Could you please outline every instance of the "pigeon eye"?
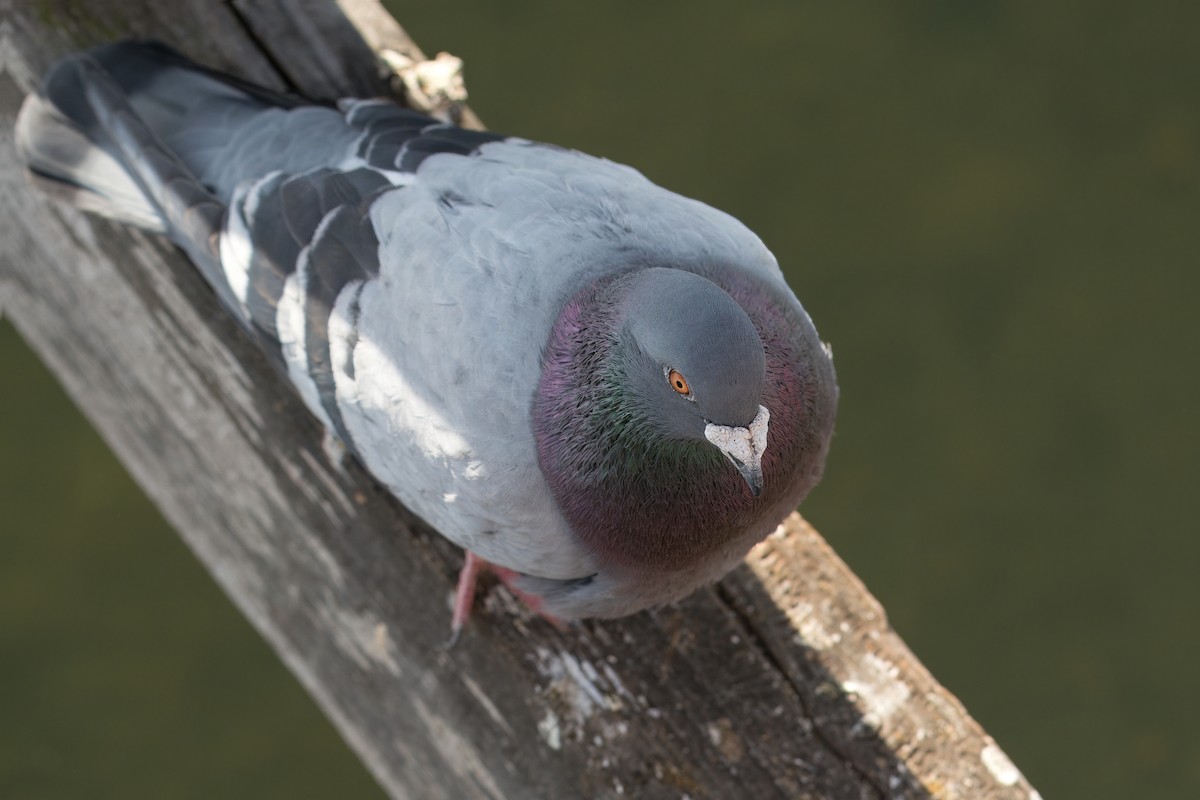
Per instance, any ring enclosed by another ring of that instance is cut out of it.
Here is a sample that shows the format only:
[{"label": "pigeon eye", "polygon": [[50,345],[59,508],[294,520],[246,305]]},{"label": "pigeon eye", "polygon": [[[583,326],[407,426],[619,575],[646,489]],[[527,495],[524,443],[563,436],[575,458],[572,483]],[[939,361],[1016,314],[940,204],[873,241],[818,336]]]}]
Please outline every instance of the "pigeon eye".
[{"label": "pigeon eye", "polygon": [[668,380],[672,388],[678,393],[686,396],[691,394],[690,386],[685,378],[679,371],[673,369],[668,372]]}]

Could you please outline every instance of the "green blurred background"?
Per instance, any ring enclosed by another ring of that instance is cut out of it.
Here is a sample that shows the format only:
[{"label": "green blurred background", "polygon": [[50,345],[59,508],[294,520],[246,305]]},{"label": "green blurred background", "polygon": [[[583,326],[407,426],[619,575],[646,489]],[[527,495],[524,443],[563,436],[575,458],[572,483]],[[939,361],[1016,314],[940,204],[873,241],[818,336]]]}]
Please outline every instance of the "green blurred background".
[{"label": "green blurred background", "polygon": [[[399,20],[428,52],[447,49],[465,58],[472,105],[493,129],[571,146],[635,165],[656,181],[734,213],[763,237],[836,353],[842,389],[841,417],[826,480],[805,506],[805,512],[883,602],[901,635],[1049,798],[1200,798],[1197,524],[1198,383],[1194,325],[1200,245],[1200,5],[1192,3],[942,1],[883,4],[624,2],[593,4],[460,2],[392,5]],[[0,797],[378,798],[379,791],[297,685],[207,577],[9,327],[0,327],[0,420]]]}]

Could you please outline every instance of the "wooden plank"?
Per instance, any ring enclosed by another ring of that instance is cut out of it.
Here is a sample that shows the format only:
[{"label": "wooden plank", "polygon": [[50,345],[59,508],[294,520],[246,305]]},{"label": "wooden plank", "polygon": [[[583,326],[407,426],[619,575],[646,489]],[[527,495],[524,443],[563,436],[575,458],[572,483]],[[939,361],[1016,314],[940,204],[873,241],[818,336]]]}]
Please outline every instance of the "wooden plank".
[{"label": "wooden plank", "polygon": [[400,28],[371,0],[292,0],[270,8],[241,0],[226,5],[190,0],[168,4],[139,0],[37,3],[37,10],[0,1],[0,309],[39,353],[141,485],[237,604],[307,687],[392,797],[435,798],[647,797],[1029,798],[1037,795],[956,700],[929,675],[889,627],[880,606],[812,529],[794,516],[721,585],[671,607],[617,621],[580,623],[564,634],[531,617],[503,588],[490,592],[457,647],[446,649],[451,590],[462,555],[396,503],[356,465],[338,466],[324,454],[318,425],[219,306],[193,268],[168,243],[51,202],[28,188],[12,151],[11,123],[21,96],[59,54],[120,36],[155,36],[203,61],[273,86],[325,97],[389,89],[372,53],[383,46],[418,55]]}]

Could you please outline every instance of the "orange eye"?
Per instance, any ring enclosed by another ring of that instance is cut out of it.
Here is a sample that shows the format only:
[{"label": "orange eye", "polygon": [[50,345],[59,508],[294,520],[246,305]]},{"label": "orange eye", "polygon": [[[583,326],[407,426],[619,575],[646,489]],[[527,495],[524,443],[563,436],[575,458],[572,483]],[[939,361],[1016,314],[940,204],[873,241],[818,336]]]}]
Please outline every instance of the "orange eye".
[{"label": "orange eye", "polygon": [[688,382],[680,372],[676,370],[671,370],[668,374],[668,380],[672,388],[678,393],[685,396],[691,394]]}]

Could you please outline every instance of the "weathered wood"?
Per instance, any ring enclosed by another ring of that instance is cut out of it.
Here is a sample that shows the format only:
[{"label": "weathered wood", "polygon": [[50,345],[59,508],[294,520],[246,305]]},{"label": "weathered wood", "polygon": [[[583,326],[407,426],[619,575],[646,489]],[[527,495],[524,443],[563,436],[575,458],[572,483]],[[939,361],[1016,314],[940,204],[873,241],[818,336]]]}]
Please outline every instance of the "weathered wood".
[{"label": "weathered wood", "polygon": [[12,150],[12,121],[22,95],[59,54],[122,35],[156,36],[203,61],[267,84],[322,97],[387,91],[389,83],[372,54],[382,46],[420,57],[403,32],[372,0],[292,0],[270,8],[243,0],[39,2],[35,10],[0,0],[0,310],[38,352],[155,503],[326,711],[385,788],[395,797],[448,798],[638,797],[1028,798],[1037,796],[995,744],[921,665],[889,627],[877,602],[812,529],[795,515],[727,580],[672,607],[613,622],[579,624],[561,633],[530,615],[501,588],[489,593],[457,647],[446,649],[451,591],[461,554],[388,497],[357,465],[338,466],[324,454],[318,425],[219,306],[194,269],[168,243],[51,202],[28,187]]}]

